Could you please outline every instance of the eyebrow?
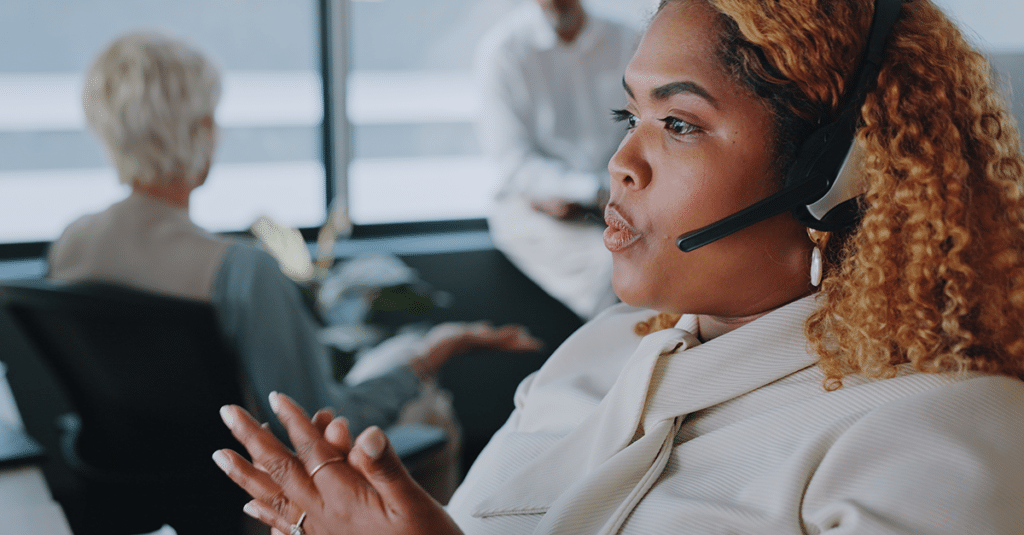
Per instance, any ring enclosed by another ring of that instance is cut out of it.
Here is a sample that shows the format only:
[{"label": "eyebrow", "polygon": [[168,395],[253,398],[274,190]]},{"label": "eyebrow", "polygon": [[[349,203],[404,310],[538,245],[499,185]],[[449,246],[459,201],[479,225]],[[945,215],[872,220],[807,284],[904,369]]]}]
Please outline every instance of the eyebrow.
[{"label": "eyebrow", "polygon": [[[695,95],[702,98],[717,108],[718,102],[706,89],[695,83],[687,81],[680,81],[678,82],[673,82],[654,88],[650,91],[650,95],[654,100],[663,101],[675,95],[686,93]],[[632,98],[636,97],[623,76],[622,84],[626,92]]]}]

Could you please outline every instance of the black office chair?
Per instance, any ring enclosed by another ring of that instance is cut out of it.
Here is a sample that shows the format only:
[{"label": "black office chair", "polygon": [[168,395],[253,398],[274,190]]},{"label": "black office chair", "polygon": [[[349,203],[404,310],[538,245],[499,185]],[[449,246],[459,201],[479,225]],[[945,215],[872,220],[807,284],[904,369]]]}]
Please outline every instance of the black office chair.
[{"label": "black office chair", "polygon": [[157,295],[108,284],[63,284],[47,280],[4,283],[0,288],[0,299],[67,391],[76,413],[62,416],[61,455],[82,483],[81,499],[66,511],[75,533],[142,533],[157,530],[166,522],[183,535],[190,533],[239,533],[242,526],[241,508],[248,497],[217,469],[210,457],[215,449],[238,446],[219,418],[218,407],[230,403],[246,405],[242,378],[233,351],[224,341],[211,305]]},{"label": "black office chair", "polygon": [[[65,388],[76,412],[60,417],[62,458],[84,483],[80,501],[65,507],[75,533],[134,534],[157,530],[165,522],[182,535],[193,533],[237,533],[241,524],[241,508],[248,498],[211,461],[212,452],[223,447],[238,449],[238,445],[219,418],[219,407],[229,403],[255,408],[247,389],[252,380],[242,374],[233,350],[223,337],[213,307],[206,303],[168,297],[111,284],[91,283],[68,284],[46,279],[0,283],[0,301]],[[448,439],[444,431],[436,427],[412,424],[393,427],[387,433],[403,462],[413,463],[442,448]]]}]

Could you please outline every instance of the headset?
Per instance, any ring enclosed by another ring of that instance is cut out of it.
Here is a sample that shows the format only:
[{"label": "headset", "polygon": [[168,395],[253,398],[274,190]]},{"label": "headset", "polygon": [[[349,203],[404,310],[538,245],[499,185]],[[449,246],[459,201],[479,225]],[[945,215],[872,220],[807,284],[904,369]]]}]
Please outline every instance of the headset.
[{"label": "headset", "polygon": [[903,0],[877,0],[864,58],[851,88],[847,92],[838,119],[812,132],[798,149],[796,159],[787,173],[783,188],[778,192],[742,210],[704,227],[684,234],[677,239],[677,245],[683,252],[689,252],[788,210],[803,224],[816,230],[835,231],[855,223],[859,218],[858,198],[866,191],[862,171],[863,152],[855,138],[861,109],[868,93],[875,83],[881,67],[882,57],[888,35],[900,12]]}]

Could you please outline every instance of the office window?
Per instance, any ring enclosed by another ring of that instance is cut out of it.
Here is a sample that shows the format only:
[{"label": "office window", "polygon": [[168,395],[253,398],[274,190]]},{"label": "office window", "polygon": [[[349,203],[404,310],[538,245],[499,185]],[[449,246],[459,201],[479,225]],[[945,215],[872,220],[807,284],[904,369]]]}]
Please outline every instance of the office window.
[{"label": "office window", "polygon": [[496,188],[494,171],[478,150],[472,122],[477,110],[471,68],[474,46],[484,31],[517,4],[519,0],[431,0],[429,8],[419,0],[383,0],[379,1],[352,1],[348,7],[349,71],[347,75],[347,119],[349,123],[351,160],[348,166],[349,215],[355,225],[434,220],[483,218]]},{"label": "office window", "polygon": [[243,230],[264,213],[299,228],[322,224],[326,205],[325,171],[322,161],[322,104],[317,0],[7,0],[0,2],[0,33],[5,39],[0,51],[0,243],[51,241],[77,216],[102,209],[127,194],[127,187],[119,184],[100,141],[86,130],[80,97],[83,74],[99,51],[119,34],[136,29],[154,29],[189,40],[221,67],[224,90],[216,118],[221,127],[217,152],[207,183],[193,194],[192,216],[201,225],[213,231]]},{"label": "office window", "polygon": [[[213,231],[245,230],[258,215],[267,214],[295,227],[317,227],[324,221],[329,185],[323,157],[320,4],[344,7],[328,26],[344,59],[332,63],[345,69],[332,93],[338,98],[332,117],[336,134],[333,167],[352,223],[363,225],[485,217],[497,185],[493,169],[480,153],[472,123],[478,108],[470,67],[477,42],[487,29],[524,0],[145,0],[3,0],[0,4],[0,144],[0,244],[53,240],[69,222],[84,213],[99,210],[128,193],[117,181],[100,143],[85,127],[80,101],[81,78],[90,61],[114,36],[138,28],[160,29],[194,42],[222,68],[224,91],[217,118],[221,126],[220,142],[208,183],[194,194],[193,217]],[[939,5],[962,24],[985,52],[994,52],[996,68],[1010,81],[1021,79],[1020,59],[1024,41],[1010,22],[1023,9],[995,0],[939,0]],[[658,0],[583,0],[592,12],[644,26]],[[1018,83],[1011,88],[1018,116],[1024,107]]]},{"label": "office window", "polygon": [[[264,213],[295,227],[317,227],[324,221],[330,172],[325,172],[321,60],[320,5],[333,5],[342,15],[329,24],[347,70],[331,93],[336,95],[334,168],[351,221],[358,225],[484,217],[497,186],[492,167],[479,153],[472,122],[477,109],[470,64],[478,40],[488,28],[525,0],[440,0],[426,4],[412,0],[8,0],[0,3],[0,28],[7,46],[0,48],[0,244],[50,241],[77,216],[101,209],[126,195],[127,188],[118,184],[100,142],[86,130],[80,100],[82,75],[95,55],[118,34],[137,29],[156,29],[190,40],[221,66],[225,90],[216,116],[222,131],[209,181],[193,195],[193,219],[213,231],[241,231]],[[594,11],[642,24],[655,0],[594,0],[586,3]]]}]

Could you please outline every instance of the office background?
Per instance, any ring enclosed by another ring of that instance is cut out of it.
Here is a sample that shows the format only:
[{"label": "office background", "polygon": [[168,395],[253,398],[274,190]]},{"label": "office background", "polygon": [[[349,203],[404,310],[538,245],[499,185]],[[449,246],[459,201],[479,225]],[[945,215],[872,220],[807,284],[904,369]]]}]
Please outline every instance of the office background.
[{"label": "office background", "polygon": [[[86,131],[80,103],[81,76],[96,53],[118,33],[147,27],[187,38],[207,52],[223,69],[225,89],[217,117],[223,131],[209,183],[195,193],[193,213],[198,222],[215,231],[243,231],[257,216],[267,214],[293,226],[311,229],[323,223],[329,201],[339,193],[358,235],[377,237],[343,242],[336,250],[343,256],[379,249],[398,254],[433,286],[453,294],[453,307],[437,310],[430,321],[488,318],[495,323],[522,322],[549,345],[539,355],[460,359],[452,363],[441,380],[455,395],[456,409],[466,429],[466,465],[511,411],[511,393],[521,378],[539,366],[554,347],[580,325],[577,318],[527,280],[489,246],[481,223],[496,183],[476,144],[471,122],[477,110],[469,68],[476,39],[522,0],[47,0],[5,0],[0,3],[0,157],[0,278],[41,274],[40,253],[67,223],[85,212],[99,210],[124,195],[97,139]],[[1024,4],[993,0],[935,0],[965,27],[971,39],[991,56],[1020,122],[1024,116]],[[57,437],[52,418],[67,407],[25,345],[0,317],[0,339],[9,343],[0,359],[10,365],[9,377],[22,409],[29,431],[54,452]],[[642,26],[656,0],[584,0],[595,11]],[[76,484],[53,458],[44,468],[54,496],[73,495]],[[408,234],[417,230],[434,230],[429,240]]]},{"label": "office background", "polygon": [[[477,111],[470,70],[473,48],[483,32],[522,0],[438,0],[425,4],[418,0],[90,0],[7,0],[0,4],[0,34],[6,36],[0,50],[0,258],[36,253],[81,213],[99,210],[127,193],[116,181],[99,142],[86,131],[80,103],[81,76],[96,53],[115,36],[131,29],[156,29],[187,38],[209,53],[223,70],[225,90],[217,118],[223,130],[209,183],[197,192],[192,213],[197,221],[215,231],[241,231],[263,214],[297,227],[312,228],[323,223],[329,200],[336,195],[357,228],[411,222],[480,220],[486,212],[496,185],[493,171],[479,153],[471,122]],[[1021,86],[1024,82],[1024,4],[985,0],[937,0],[984,50],[991,53],[1013,96],[1018,116],[1024,116]],[[643,27],[655,0],[591,0],[587,4],[593,11]],[[30,242],[37,247],[11,247]]]}]

